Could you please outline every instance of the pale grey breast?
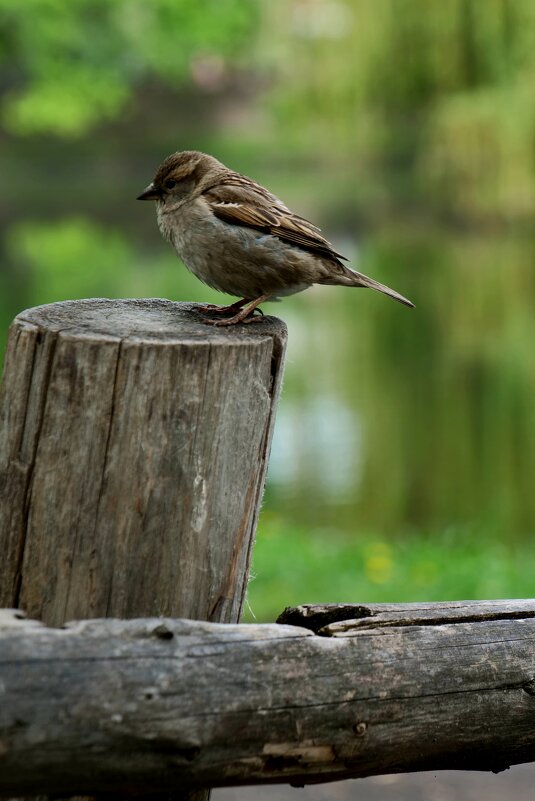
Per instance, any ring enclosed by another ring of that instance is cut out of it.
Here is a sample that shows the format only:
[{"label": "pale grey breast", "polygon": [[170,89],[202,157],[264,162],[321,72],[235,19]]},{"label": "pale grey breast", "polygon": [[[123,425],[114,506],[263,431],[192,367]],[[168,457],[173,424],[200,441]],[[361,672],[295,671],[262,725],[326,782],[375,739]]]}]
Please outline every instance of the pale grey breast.
[{"label": "pale grey breast", "polygon": [[263,294],[269,294],[275,297],[292,294],[304,290],[317,280],[319,271],[323,272],[319,259],[284,242],[270,234],[265,234],[249,227],[231,225],[206,212],[205,201],[200,198],[192,203],[184,204],[172,211],[158,207],[158,223],[163,236],[172,243],[179,257],[188,269],[202,281],[213,288],[228,294],[253,299]]}]

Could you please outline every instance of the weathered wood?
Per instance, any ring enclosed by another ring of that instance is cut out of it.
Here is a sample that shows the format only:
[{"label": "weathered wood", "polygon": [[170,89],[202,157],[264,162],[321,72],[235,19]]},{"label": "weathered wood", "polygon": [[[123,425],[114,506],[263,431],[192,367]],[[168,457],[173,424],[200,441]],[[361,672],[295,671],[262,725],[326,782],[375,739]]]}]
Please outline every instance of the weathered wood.
[{"label": "weathered wood", "polygon": [[379,604],[311,604],[287,608],[277,619],[278,623],[305,627],[324,636],[349,636],[365,628],[375,628],[391,626],[428,624],[439,625],[440,623],[488,621],[494,619],[512,619],[530,617],[535,613],[533,600],[517,600],[511,601],[458,601]]},{"label": "weathered wood", "polygon": [[220,621],[237,621],[241,612],[281,381],[286,329],[275,317],[224,331],[206,326],[195,305],[150,299],[113,301],[98,299],[54,304],[25,311],[16,318],[10,331],[0,404],[0,605],[23,606],[30,614],[56,626],[71,617],[122,616],[165,614]]},{"label": "weathered wood", "polygon": [[535,601],[503,601],[481,604],[477,603],[367,607],[369,614],[353,613],[357,624],[331,636],[318,636],[306,628],[282,625],[226,625],[171,619],[77,622],[64,629],[49,629],[13,618],[7,611],[0,620],[0,794],[32,792],[153,795],[190,787],[282,782],[297,784],[403,771],[451,768],[500,771],[511,764],[535,760]]},{"label": "weathered wood", "polygon": [[23,607],[30,615],[55,626],[70,618],[164,614],[219,621],[237,621],[245,592],[250,553],[264,479],[281,376],[286,330],[282,322],[268,316],[259,322],[223,330],[207,326],[194,305],[160,300],[90,300],[51,304],[19,313],[10,330],[0,406],[0,605]]}]

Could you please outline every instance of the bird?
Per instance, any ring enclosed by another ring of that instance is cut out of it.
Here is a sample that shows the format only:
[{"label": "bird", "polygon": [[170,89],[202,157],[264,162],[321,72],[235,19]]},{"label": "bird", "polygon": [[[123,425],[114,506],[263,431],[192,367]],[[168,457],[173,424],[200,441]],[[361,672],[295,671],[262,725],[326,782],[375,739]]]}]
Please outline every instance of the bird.
[{"label": "bird", "polygon": [[415,306],[412,302],[394,290],[345,265],[346,258],[336,251],[328,240],[323,237],[320,229],[303,217],[292,212],[280,199],[254,180],[228,168],[213,156],[197,151],[181,151],[170,155],[159,165],[154,178],[136,199],[146,201],[155,201],[158,226],[164,238],[169,241],[186,267],[205,284],[219,291],[240,298],[228,306],[197,306],[198,311],[211,314],[204,322],[220,327],[258,321],[255,311],[260,304],[300,292],[315,284],[371,288],[409,307]]}]

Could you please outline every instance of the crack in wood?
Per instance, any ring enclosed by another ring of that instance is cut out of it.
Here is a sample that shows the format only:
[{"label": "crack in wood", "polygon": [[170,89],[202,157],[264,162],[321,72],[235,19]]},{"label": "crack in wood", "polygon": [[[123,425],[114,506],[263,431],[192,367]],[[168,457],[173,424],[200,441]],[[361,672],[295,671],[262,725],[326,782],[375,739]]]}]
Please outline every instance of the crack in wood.
[{"label": "crack in wood", "polygon": [[323,637],[333,637],[356,636],[361,632],[392,628],[424,626],[437,626],[496,621],[529,619],[535,617],[535,610],[533,601],[511,600],[513,601],[498,601],[463,603],[456,602],[427,604],[357,605],[302,606],[294,608],[288,608],[278,617],[277,622],[304,627]]},{"label": "crack in wood", "polygon": [[[28,531],[30,511],[30,502],[35,465],[38,451],[39,441],[46,413],[47,398],[58,339],[58,334],[50,336],[50,343],[46,359],[42,383],[38,391],[40,397],[39,412],[31,449],[31,457],[29,461],[24,492],[22,523],[14,579],[13,598],[12,602],[14,607],[19,607],[22,589],[23,577],[23,568]],[[42,344],[41,332],[36,328],[27,396],[24,408],[24,418],[21,430],[20,448],[25,439],[26,425],[33,380],[36,363],[37,346]]]}]

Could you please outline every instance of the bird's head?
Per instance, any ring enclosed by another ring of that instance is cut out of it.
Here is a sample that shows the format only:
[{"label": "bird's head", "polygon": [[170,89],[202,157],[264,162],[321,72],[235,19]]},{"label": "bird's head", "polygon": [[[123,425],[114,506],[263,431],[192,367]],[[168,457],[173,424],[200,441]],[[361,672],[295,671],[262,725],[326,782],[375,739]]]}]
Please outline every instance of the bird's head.
[{"label": "bird's head", "polygon": [[172,154],[166,158],[158,168],[153,180],[136,199],[141,200],[154,200],[165,206],[174,206],[177,202],[191,195],[198,188],[203,187],[212,174],[217,174],[220,170],[225,169],[221,163],[211,156],[197,151],[185,151]]}]

